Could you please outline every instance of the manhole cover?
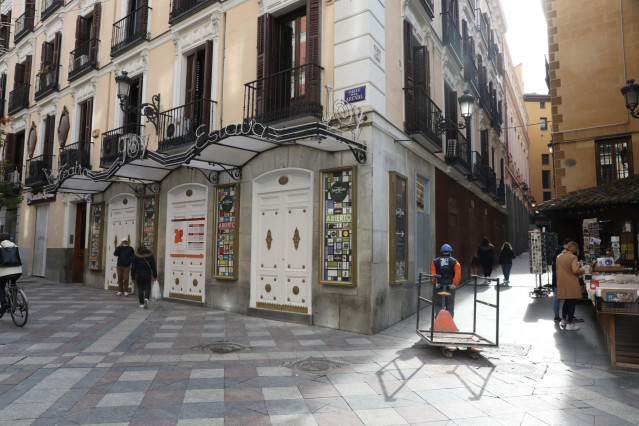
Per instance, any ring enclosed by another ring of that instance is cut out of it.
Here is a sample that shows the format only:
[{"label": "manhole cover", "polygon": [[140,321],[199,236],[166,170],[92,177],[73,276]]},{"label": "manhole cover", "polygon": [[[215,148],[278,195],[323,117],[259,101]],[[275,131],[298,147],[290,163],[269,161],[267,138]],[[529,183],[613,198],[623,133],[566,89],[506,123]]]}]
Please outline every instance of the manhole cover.
[{"label": "manhole cover", "polygon": [[507,374],[511,374],[523,376],[530,378],[538,379],[542,379],[544,375],[547,368],[546,366],[542,366],[530,365],[515,363],[506,363],[497,365],[496,372]]},{"label": "manhole cover", "polygon": [[241,350],[248,348],[246,347],[248,346],[237,343],[225,341],[221,341],[219,342],[215,342],[199,346],[194,347],[193,349],[199,349],[206,352],[223,354],[230,353]]},{"label": "manhole cover", "polygon": [[288,368],[302,372],[320,375],[324,375],[329,372],[343,367],[348,365],[347,363],[323,358],[310,357],[305,359],[299,360],[284,364]]},{"label": "manhole cover", "polygon": [[485,349],[486,354],[492,354],[504,356],[514,356],[523,357],[527,356],[531,348],[531,345],[501,345],[498,347],[490,347]]}]

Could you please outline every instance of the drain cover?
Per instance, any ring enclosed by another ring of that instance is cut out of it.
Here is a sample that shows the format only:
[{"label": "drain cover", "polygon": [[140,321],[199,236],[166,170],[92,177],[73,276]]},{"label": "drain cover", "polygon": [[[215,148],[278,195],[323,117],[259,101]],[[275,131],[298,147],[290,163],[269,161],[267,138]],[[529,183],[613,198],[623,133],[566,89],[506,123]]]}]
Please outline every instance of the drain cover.
[{"label": "drain cover", "polygon": [[248,346],[233,342],[223,341],[218,342],[214,342],[212,343],[194,347],[193,349],[199,349],[206,352],[214,353],[218,353],[222,354],[236,352],[248,348]]},{"label": "drain cover", "polygon": [[496,371],[500,373],[509,374],[519,375],[524,376],[530,378],[538,379],[542,379],[546,371],[547,367],[545,366],[530,365],[515,363],[506,363],[497,365]]},{"label": "drain cover", "polygon": [[297,371],[319,375],[324,375],[332,370],[336,370],[348,365],[347,363],[323,358],[311,357],[299,360],[284,364],[284,366]]}]

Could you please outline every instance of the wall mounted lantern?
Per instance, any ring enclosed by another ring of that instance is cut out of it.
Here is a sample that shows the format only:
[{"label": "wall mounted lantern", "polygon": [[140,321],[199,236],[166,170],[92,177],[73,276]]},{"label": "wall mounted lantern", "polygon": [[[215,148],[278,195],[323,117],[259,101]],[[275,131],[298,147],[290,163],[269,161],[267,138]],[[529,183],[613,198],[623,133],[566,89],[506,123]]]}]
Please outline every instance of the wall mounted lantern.
[{"label": "wall mounted lantern", "polygon": [[637,111],[637,107],[639,102],[639,85],[634,83],[634,79],[627,80],[627,85],[620,89],[625,99],[626,107],[630,112],[631,116],[634,118],[639,119],[639,111]]},{"label": "wall mounted lantern", "polygon": [[127,103],[131,86],[132,80],[126,71],[122,71],[121,74],[115,77],[116,85],[116,90],[117,96],[120,101],[120,107],[123,112],[127,113],[139,112],[140,115],[146,117],[147,121],[151,122],[155,127],[157,135],[159,133],[160,100],[160,95],[159,93],[152,96],[152,103],[143,103],[136,106],[132,106]]},{"label": "wall mounted lantern", "polygon": [[433,112],[436,121],[435,126],[436,133],[438,136],[444,133],[449,128],[463,129],[467,127],[466,123],[472,115],[474,108],[474,103],[475,99],[473,95],[470,94],[468,90],[464,90],[464,94],[457,99],[460,105],[460,110],[464,123],[458,123],[448,122],[445,117],[442,116],[441,112]]}]

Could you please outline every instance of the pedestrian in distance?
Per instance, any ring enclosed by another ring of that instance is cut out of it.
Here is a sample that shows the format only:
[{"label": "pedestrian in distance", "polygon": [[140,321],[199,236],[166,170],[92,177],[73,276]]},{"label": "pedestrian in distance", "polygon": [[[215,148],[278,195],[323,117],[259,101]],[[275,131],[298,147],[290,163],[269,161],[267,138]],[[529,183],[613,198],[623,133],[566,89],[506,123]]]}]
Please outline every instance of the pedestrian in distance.
[{"label": "pedestrian in distance", "polygon": [[499,256],[499,263],[501,266],[504,277],[504,284],[507,285],[511,282],[509,280],[512,267],[512,260],[516,257],[511,245],[508,241],[503,243]]},{"label": "pedestrian in distance", "polygon": [[152,280],[157,279],[157,273],[156,262],[151,251],[147,249],[145,244],[141,243],[135,253],[131,268],[132,279],[132,283],[138,287],[138,296],[140,304],[140,308],[148,309],[148,300],[151,296],[151,286]]},{"label": "pedestrian in distance", "polygon": [[[451,294],[445,298],[445,308],[453,318],[454,314],[455,290],[458,286],[461,278],[460,265],[458,261],[451,256],[452,249],[449,244],[444,244],[441,248],[441,256],[432,261],[430,271],[430,275],[439,275],[440,277],[437,284],[441,285],[441,290],[447,291]],[[435,287],[433,297],[433,307],[435,311],[435,316],[437,316],[443,307],[443,296],[438,294],[438,289]]]},{"label": "pedestrian in distance", "polygon": [[581,327],[573,323],[576,301],[582,297],[581,288],[579,281],[579,276],[584,274],[584,270],[579,267],[577,256],[579,252],[579,247],[576,242],[570,241],[562,253],[556,258],[557,284],[557,297],[564,300],[562,311],[562,318],[560,322],[561,327],[565,327],[566,330],[577,331]]},{"label": "pedestrian in distance", "polygon": [[556,249],[552,257],[552,287],[554,295],[553,305],[554,315],[554,321],[558,323],[561,319],[559,311],[561,301],[557,296],[557,282],[556,261],[557,257],[565,250],[568,243],[573,240],[569,238],[564,238],[562,245],[556,247]]},{"label": "pedestrian in distance", "polygon": [[113,255],[117,257],[117,269],[118,289],[117,296],[128,296],[129,292],[129,280],[132,262],[135,255],[135,250],[129,246],[128,241],[125,237],[114,251]]},{"label": "pedestrian in distance", "polygon": [[484,284],[489,284],[490,282],[487,278],[491,277],[494,260],[494,247],[490,241],[487,237],[483,237],[479,246],[477,250],[477,257],[479,258],[479,262],[482,267],[485,279]]},{"label": "pedestrian in distance", "polygon": [[[16,283],[22,274],[22,266],[15,265],[13,266],[0,266],[0,317],[6,312],[7,306],[5,287],[7,283],[11,286],[16,286]],[[0,233],[0,247],[3,249],[10,249],[17,248],[17,245],[10,240],[10,235],[7,233]]]}]

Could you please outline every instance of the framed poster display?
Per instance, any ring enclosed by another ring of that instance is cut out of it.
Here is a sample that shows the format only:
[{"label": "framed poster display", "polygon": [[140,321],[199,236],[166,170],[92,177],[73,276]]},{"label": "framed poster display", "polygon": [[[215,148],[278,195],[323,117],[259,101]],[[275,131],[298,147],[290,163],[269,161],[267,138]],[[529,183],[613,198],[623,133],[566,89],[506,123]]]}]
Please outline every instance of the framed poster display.
[{"label": "framed poster display", "polygon": [[158,228],[157,224],[158,222],[158,196],[152,196],[140,198],[141,225],[141,234],[139,240],[140,242],[145,244],[148,249],[157,257],[157,242]]},{"label": "framed poster display", "polygon": [[320,194],[321,198],[320,223],[321,238],[320,236],[319,283],[326,284],[348,286],[356,285],[357,260],[356,253],[356,168],[330,169],[321,171],[321,183]]},{"label": "framed poster display", "polygon": [[89,258],[89,270],[102,270],[102,253],[104,220],[104,213],[105,203],[97,203],[91,205],[90,218]]},{"label": "framed poster display", "polygon": [[399,284],[407,282],[408,260],[408,213],[407,178],[404,176],[395,172],[389,172],[389,249],[390,257],[389,262],[390,280],[390,284]]},{"label": "framed poster display", "polygon": [[238,279],[238,262],[239,252],[238,248],[239,238],[239,190],[240,188],[238,184],[228,184],[215,186],[216,193],[215,197],[216,230],[216,239],[215,262],[213,270],[213,277],[220,279],[234,280]]}]

